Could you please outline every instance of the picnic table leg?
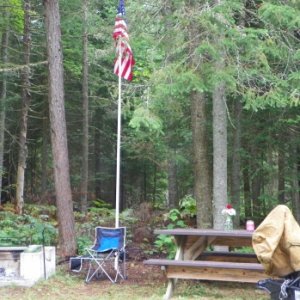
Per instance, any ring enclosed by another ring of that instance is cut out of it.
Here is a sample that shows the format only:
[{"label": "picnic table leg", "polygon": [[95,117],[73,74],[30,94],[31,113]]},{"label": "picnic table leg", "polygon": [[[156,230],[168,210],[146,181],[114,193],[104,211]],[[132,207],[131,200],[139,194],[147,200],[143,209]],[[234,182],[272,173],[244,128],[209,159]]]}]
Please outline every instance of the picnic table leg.
[{"label": "picnic table leg", "polygon": [[163,298],[163,300],[169,300],[172,296],[173,292],[175,288],[175,286],[177,279],[169,279],[168,282],[168,284],[166,292]]},{"label": "picnic table leg", "polygon": [[[186,240],[186,238],[181,236],[176,236],[176,242],[177,248],[175,256],[175,260],[182,260],[184,256],[184,244]],[[163,300],[167,300],[171,298],[177,281],[177,279],[171,278],[168,280],[168,284],[166,292],[163,298]]]}]

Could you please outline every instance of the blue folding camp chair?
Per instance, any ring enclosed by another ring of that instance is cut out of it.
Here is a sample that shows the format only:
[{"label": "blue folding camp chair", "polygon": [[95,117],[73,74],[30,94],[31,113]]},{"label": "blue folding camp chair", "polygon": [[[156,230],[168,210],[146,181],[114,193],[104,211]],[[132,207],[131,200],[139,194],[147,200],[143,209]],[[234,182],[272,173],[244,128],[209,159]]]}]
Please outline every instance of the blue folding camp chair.
[{"label": "blue folding camp chair", "polygon": [[90,248],[86,249],[89,257],[89,266],[87,274],[85,281],[89,282],[95,277],[99,277],[104,274],[111,282],[115,283],[119,276],[124,279],[126,278],[126,256],[125,247],[126,231],[126,227],[113,228],[101,227],[95,227],[95,240],[94,245]]}]

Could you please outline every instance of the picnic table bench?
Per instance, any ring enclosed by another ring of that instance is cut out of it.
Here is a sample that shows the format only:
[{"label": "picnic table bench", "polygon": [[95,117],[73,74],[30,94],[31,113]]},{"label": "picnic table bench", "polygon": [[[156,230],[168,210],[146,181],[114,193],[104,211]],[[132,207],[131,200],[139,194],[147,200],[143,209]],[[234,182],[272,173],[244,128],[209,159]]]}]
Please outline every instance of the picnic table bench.
[{"label": "picnic table bench", "polygon": [[177,248],[175,259],[151,259],[144,261],[144,265],[157,265],[162,267],[165,271],[168,281],[168,286],[164,299],[169,299],[172,295],[177,279],[190,279],[239,282],[255,283],[260,280],[266,278],[263,267],[258,261],[254,253],[243,253],[224,251],[214,251],[213,246],[242,247],[252,247],[252,232],[244,230],[234,230],[228,231],[208,229],[171,229],[169,230],[155,230],[154,233],[174,236],[175,241]]}]

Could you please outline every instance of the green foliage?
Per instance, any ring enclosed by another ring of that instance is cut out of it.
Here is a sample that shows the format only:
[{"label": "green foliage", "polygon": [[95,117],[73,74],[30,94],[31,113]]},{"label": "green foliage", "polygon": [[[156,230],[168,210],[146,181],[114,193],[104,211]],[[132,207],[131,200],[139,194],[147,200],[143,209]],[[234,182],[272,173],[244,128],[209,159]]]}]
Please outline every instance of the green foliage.
[{"label": "green foliage", "polygon": [[173,259],[175,256],[176,251],[176,247],[174,239],[172,236],[164,235],[158,235],[154,243],[154,245],[158,253],[166,254],[168,258]]},{"label": "green foliage", "polygon": [[162,123],[160,119],[152,113],[149,109],[143,107],[139,107],[137,108],[136,108],[133,114],[131,121],[130,120],[129,125],[133,128],[138,131],[144,130],[149,132],[155,132],[159,135],[160,134],[162,134]]},{"label": "green foliage", "polygon": [[99,199],[95,199],[97,200],[93,200],[92,203],[92,207],[97,208],[104,208],[111,209],[112,207],[113,206],[109,203],[105,202],[106,201]]},{"label": "green foliage", "polygon": [[40,219],[31,216],[26,214],[21,216],[15,214],[8,211],[3,211],[5,212],[0,212],[0,245],[17,245],[32,244],[36,244],[57,245],[57,231],[55,227],[50,223]]},{"label": "green foliage", "polygon": [[86,251],[85,249],[92,245],[92,240],[89,236],[83,235],[76,238],[77,246],[77,251],[78,255],[82,255],[86,253]]},{"label": "green foliage", "polygon": [[24,18],[23,1],[19,0],[0,0],[1,15],[0,22],[0,30],[1,30],[7,26],[8,26],[18,34],[23,33],[24,25]]},{"label": "green foliage", "polygon": [[[165,100],[158,103],[166,109],[167,108],[176,112],[176,109],[181,107],[183,105],[187,105],[185,97],[189,95],[193,91],[197,91],[202,92],[206,90],[205,86],[198,74],[181,66],[179,68],[177,64],[172,64],[159,71],[153,74],[153,82],[155,85],[154,96],[155,98],[159,97],[160,100]],[[172,106],[170,106],[170,101],[172,101]]]},{"label": "green foliage", "polygon": [[26,214],[31,216],[31,217],[39,219],[39,218],[43,218],[43,217],[49,220],[49,221],[53,221],[56,217],[56,207],[53,205],[46,205],[38,204],[40,205],[32,204],[25,204],[25,210]]},{"label": "green foliage", "polygon": [[[186,195],[180,202],[180,209],[171,209],[165,216],[168,223],[167,227],[168,229],[179,228],[184,228],[188,226],[185,223],[184,218],[190,217],[194,217],[196,214],[196,203],[194,198],[190,195]],[[171,236],[163,235],[158,235],[154,243],[157,252],[166,254],[168,258],[174,258],[176,250],[176,244]]]},{"label": "green foliage", "polygon": [[299,29],[300,25],[300,19],[299,12],[293,7],[288,5],[284,5],[268,3],[266,0],[261,6],[259,10],[259,14],[262,19],[268,24],[272,24],[272,27],[277,30],[280,29],[288,30],[293,29]]},{"label": "green foliage", "polygon": [[178,228],[182,228],[187,226],[185,224],[184,222],[181,218],[181,212],[177,209],[171,209],[167,214],[167,218],[169,222],[168,227],[167,225],[168,229]]},{"label": "green foliage", "polygon": [[237,248],[233,249],[233,252],[240,253],[248,254],[252,254],[255,253],[253,247],[240,247],[242,248]]},{"label": "green foliage", "polygon": [[186,227],[184,220],[188,218],[192,218],[196,216],[196,200],[190,195],[185,195],[179,202],[179,209],[172,209],[165,215],[166,219],[171,223],[167,224],[169,229],[174,228],[182,228]]},{"label": "green foliage", "polygon": [[104,207],[99,207],[101,208],[95,207],[90,207],[89,210],[88,215],[88,219],[89,221],[99,225],[103,223],[108,220],[112,220],[114,217],[114,210]]},{"label": "green foliage", "polygon": [[[234,122],[233,107],[236,100],[243,102],[244,108],[242,120],[242,148],[238,150],[244,154],[243,158],[259,164],[253,166],[241,161],[243,170],[249,167],[251,182],[260,171],[265,175],[262,190],[266,191],[265,184],[277,171],[273,162],[267,161],[266,154],[276,155],[278,144],[289,146],[293,143],[298,144],[298,140],[283,141],[280,135],[288,136],[299,129],[299,71],[300,61],[299,38],[299,1],[248,1],[245,9],[244,2],[236,0],[220,2],[217,6],[210,2],[176,0],[167,2],[159,0],[154,3],[147,1],[131,1],[126,3],[130,41],[136,60],[134,81],[130,83],[123,80],[122,93],[123,104],[122,109],[122,159],[126,173],[124,186],[128,203],[134,205],[143,198],[161,207],[168,187],[167,160],[172,158],[176,162],[179,199],[183,197],[178,210],[172,211],[166,221],[169,227],[184,227],[185,218],[194,217],[196,207],[187,194],[193,186],[193,170],[191,116],[190,104],[193,93],[201,93],[205,102],[207,111],[207,144],[211,147],[211,126],[212,122],[211,105],[214,87],[220,82],[224,82],[226,87],[227,116]],[[107,0],[102,1],[90,0],[88,14],[89,59],[90,141],[92,148],[89,159],[94,168],[90,174],[91,188],[99,183],[106,189],[114,176],[117,78],[112,72],[114,53],[113,41],[111,36],[117,4]],[[82,45],[83,17],[81,0],[60,0],[62,40],[64,56],[66,109],[68,126],[72,185],[77,187],[80,180],[82,123],[81,99]],[[50,151],[47,170],[41,170],[42,136],[41,123],[46,95],[46,66],[31,69],[31,83],[32,106],[28,145],[28,175],[26,179],[26,189],[37,195],[40,191],[40,180],[42,172],[51,172],[52,162]],[[8,65],[14,66],[23,64],[21,36],[23,29],[23,0],[0,0],[1,11],[0,28],[3,33],[8,23],[11,33],[8,48]],[[20,91],[19,70],[8,76],[8,84],[6,129],[5,162],[17,161],[17,145],[14,137],[18,135],[19,124],[14,112],[20,111]],[[95,200],[86,216],[76,212],[76,218],[82,221],[81,230],[91,236],[95,225],[114,224],[114,210],[104,202]],[[42,6],[40,2],[33,2],[32,10],[35,15],[32,25],[32,63],[45,60],[45,45]],[[55,207],[38,206],[27,207],[26,214],[40,220],[40,215],[49,216],[51,225],[55,226]],[[231,156],[234,127],[228,126],[228,155]],[[275,203],[274,195],[262,195],[258,198],[261,203]],[[125,222],[135,222],[130,211],[125,211],[120,219]],[[14,166],[11,164],[8,176],[14,177]],[[286,174],[290,174],[291,161],[286,163]],[[221,69],[215,66],[221,59],[225,63]],[[244,141],[251,141],[251,152]],[[53,180],[49,179],[48,188],[53,188]],[[286,156],[291,159],[293,154],[286,152]],[[287,191],[290,183],[286,175]],[[266,170],[265,164],[271,165],[270,170]],[[7,219],[7,229],[12,226]],[[15,186],[11,185],[9,190],[14,190]]]},{"label": "green foliage", "polygon": [[193,197],[192,195],[186,195],[180,200],[179,204],[181,212],[181,216],[184,218],[185,217],[195,217],[197,212],[196,201]]},{"label": "green foliage", "polygon": [[134,210],[129,208],[127,209],[126,209],[121,212],[119,217],[122,223],[125,224],[129,225],[132,224],[136,223],[139,220],[135,217],[134,212]]}]

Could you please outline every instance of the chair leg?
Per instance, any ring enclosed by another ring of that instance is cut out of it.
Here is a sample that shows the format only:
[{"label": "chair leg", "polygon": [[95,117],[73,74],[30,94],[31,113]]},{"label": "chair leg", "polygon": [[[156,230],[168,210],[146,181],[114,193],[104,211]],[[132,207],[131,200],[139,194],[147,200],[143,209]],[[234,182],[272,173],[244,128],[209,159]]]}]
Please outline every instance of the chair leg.
[{"label": "chair leg", "polygon": [[[85,280],[87,284],[88,283],[89,283],[95,275],[97,276],[99,272],[100,271],[106,275],[109,280],[113,283],[115,283],[115,279],[114,281],[112,278],[106,271],[103,267],[103,262],[100,264],[98,261],[94,260],[93,259],[90,263],[89,269]],[[93,273],[91,274],[92,269],[92,265],[93,261],[95,261],[93,262],[97,265]]]},{"label": "chair leg", "polygon": [[127,279],[126,266],[126,252],[124,249],[124,254],[123,265],[123,269],[124,279]]},{"label": "chair leg", "polygon": [[117,253],[115,260],[115,264],[114,262],[116,272],[115,281],[116,282],[119,276],[123,279],[127,279],[126,274],[126,260],[125,253],[124,251],[124,256],[122,258],[123,261],[121,261],[120,257],[120,253]]},{"label": "chair leg", "polygon": [[[111,251],[106,257],[102,258],[96,256],[92,251],[88,251],[91,257],[89,267],[85,281],[86,281],[86,283],[90,282],[95,275],[98,279],[103,272],[109,280],[113,283],[117,282],[119,275],[122,279],[126,279],[126,254],[124,250],[124,252],[118,251]],[[111,277],[105,267],[109,265],[107,264],[112,264],[112,268],[113,266],[116,272],[114,277]],[[94,269],[93,267],[93,263],[95,267]],[[122,258],[121,256],[122,253]]]}]

